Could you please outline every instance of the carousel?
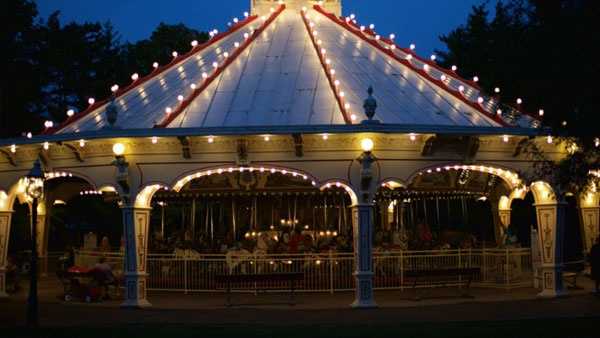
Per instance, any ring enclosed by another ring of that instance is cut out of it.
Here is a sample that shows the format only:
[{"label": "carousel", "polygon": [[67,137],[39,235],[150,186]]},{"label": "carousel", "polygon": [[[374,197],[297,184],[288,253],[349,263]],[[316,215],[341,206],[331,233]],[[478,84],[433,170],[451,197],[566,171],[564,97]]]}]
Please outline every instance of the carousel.
[{"label": "carousel", "polygon": [[[575,204],[567,204],[547,181],[530,179],[535,162],[520,150],[524,140],[533,140],[555,160],[567,153],[541,126],[542,110],[532,116],[521,110],[521,99],[513,105],[502,100],[500,87],[490,96],[480,90],[476,73],[464,79],[456,66],[446,70],[435,63],[435,56],[420,58],[412,44],[408,49],[396,44],[394,34],[377,32],[375,24],[362,23],[356,14],[342,13],[342,0],[252,0],[250,10],[224,24],[225,30],[211,30],[208,43],[191,42],[189,51],[173,51],[170,64],[155,64],[151,74],[132,73],[130,83],[112,85],[105,99],[89,98],[89,107],[65,107],[66,122],[46,121],[44,133],[0,141],[0,296],[6,296],[8,255],[18,233],[30,233],[42,262],[59,237],[52,228],[62,228],[76,252],[75,264],[85,267],[106,259],[123,281],[125,307],[150,307],[147,291],[219,292],[218,276],[302,274],[298,290],[323,292],[355,290],[354,307],[376,307],[373,290],[436,286],[414,281],[421,274],[469,269],[477,286],[510,288],[536,285],[544,297],[563,295],[563,234],[576,226],[585,252],[598,235],[599,197],[595,190],[574,198]],[[28,174],[34,165],[42,167],[44,175],[34,180]],[[578,216],[576,225],[564,221],[570,207]],[[512,214],[515,203],[519,203],[519,217]],[[26,223],[29,216],[35,221],[28,231]]]}]

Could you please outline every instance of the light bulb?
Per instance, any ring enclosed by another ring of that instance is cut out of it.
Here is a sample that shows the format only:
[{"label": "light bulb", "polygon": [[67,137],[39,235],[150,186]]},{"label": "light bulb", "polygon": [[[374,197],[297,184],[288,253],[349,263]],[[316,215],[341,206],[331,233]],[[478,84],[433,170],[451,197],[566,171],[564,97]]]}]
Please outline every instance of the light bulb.
[{"label": "light bulb", "polygon": [[88,104],[91,105],[93,105],[95,103],[95,99],[93,98],[89,98],[88,100]]},{"label": "light bulb", "polygon": [[68,117],[71,117],[75,115],[75,111],[73,109],[69,109],[66,114],[67,114]]},{"label": "light bulb", "polygon": [[173,58],[176,58],[178,56],[178,52],[174,51],[172,53]]},{"label": "light bulb", "polygon": [[53,122],[49,120],[48,120],[44,122],[44,127],[47,128],[52,128],[53,126]]},{"label": "light bulb", "polygon": [[159,63],[158,62],[154,62],[153,64],[153,68],[157,69],[159,67]]},{"label": "light bulb", "polygon": [[137,81],[139,78],[139,74],[137,73],[133,73],[131,77],[132,81]]},{"label": "light bulb", "polygon": [[151,138],[152,145],[153,144],[157,144],[158,142],[158,138],[155,136]]},{"label": "light bulb", "polygon": [[193,40],[191,43],[192,48],[193,47],[197,47],[198,46],[198,42],[197,40]]},{"label": "light bulb", "polygon": [[119,90],[119,86],[116,84],[114,84],[111,88],[111,92],[115,93]]},{"label": "light bulb", "polygon": [[112,148],[113,152],[116,156],[120,156],[124,154],[125,150],[125,146],[121,143],[115,143]]},{"label": "light bulb", "polygon": [[81,148],[85,147],[85,141],[86,140],[82,139],[80,140],[79,141],[79,145]]},{"label": "light bulb", "polygon": [[364,152],[370,152],[372,151],[374,147],[374,143],[372,139],[368,138],[366,138],[361,141],[361,147]]}]

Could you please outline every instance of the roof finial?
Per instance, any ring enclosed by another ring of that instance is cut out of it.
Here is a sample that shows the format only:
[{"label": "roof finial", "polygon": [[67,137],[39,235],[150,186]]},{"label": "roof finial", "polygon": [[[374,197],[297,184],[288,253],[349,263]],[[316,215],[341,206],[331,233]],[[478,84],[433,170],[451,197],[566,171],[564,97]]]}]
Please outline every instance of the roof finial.
[{"label": "roof finial", "polygon": [[377,106],[377,102],[375,98],[373,96],[374,91],[372,86],[369,86],[367,92],[369,96],[368,97],[364,102],[364,103],[363,107],[365,111],[365,115],[366,115],[368,119],[363,122],[370,123],[377,123],[378,121],[374,119],[376,112]]},{"label": "roof finial", "polygon": [[110,102],[107,106],[105,111],[106,119],[109,125],[108,128],[114,129],[116,126],[116,124],[118,116],[118,108],[115,102],[116,97],[117,96],[113,95]]}]

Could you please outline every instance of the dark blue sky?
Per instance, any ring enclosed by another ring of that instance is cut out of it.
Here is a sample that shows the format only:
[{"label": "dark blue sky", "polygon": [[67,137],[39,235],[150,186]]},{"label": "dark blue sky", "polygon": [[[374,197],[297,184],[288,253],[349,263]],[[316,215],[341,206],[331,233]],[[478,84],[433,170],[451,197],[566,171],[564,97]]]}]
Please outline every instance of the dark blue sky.
[{"label": "dark blue sky", "polygon": [[[172,24],[181,22],[191,27],[201,30],[217,29],[222,30],[230,19],[250,9],[250,0],[41,0],[37,0],[41,16],[45,17],[56,10],[61,10],[63,21],[105,21],[110,20],[122,35],[124,40],[134,41],[148,37],[152,31],[161,21]],[[482,0],[343,0],[345,14],[356,13],[361,24],[375,23],[380,34],[396,33],[398,43],[406,47],[413,42],[417,44],[417,51],[423,55],[429,55],[435,49],[443,48],[438,36],[465,22],[472,5],[482,3]]]}]

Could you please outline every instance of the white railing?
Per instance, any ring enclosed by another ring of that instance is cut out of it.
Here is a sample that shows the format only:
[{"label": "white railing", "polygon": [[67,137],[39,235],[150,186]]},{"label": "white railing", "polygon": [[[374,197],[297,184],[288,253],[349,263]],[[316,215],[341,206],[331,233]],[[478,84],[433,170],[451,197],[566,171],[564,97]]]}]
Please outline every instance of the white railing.
[{"label": "white railing", "polygon": [[[228,258],[224,255],[199,255],[192,257],[178,257],[174,255],[150,254],[147,261],[149,290],[162,291],[207,292],[222,290],[222,285],[218,285],[215,280],[217,275],[230,274],[245,274],[291,272],[304,272],[304,282],[297,286],[298,291],[327,292],[354,290],[354,258],[352,253],[332,253],[288,255],[251,255]],[[531,286],[533,282],[532,263],[529,249],[474,249],[470,250],[375,252],[373,261],[374,277],[374,285],[376,289],[409,289],[413,287],[414,280],[405,276],[410,271],[462,268],[476,268],[480,270],[473,278],[473,286],[511,289],[512,288]],[[122,273],[123,259],[122,253],[107,253],[78,251],[76,255],[76,264],[82,266],[93,266],[103,255],[117,274]],[[415,287],[424,288],[442,285],[455,286],[465,284],[467,277],[444,278],[443,283],[438,280],[419,280]],[[261,284],[261,287],[285,287],[274,282],[270,285]],[[246,290],[254,292],[254,285],[248,284]]]}]

